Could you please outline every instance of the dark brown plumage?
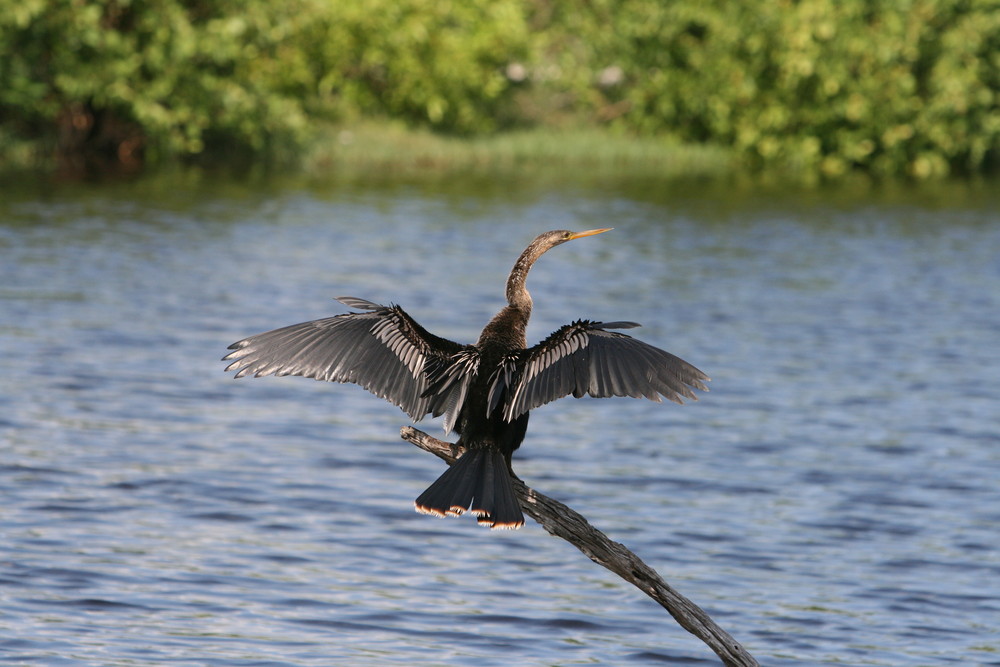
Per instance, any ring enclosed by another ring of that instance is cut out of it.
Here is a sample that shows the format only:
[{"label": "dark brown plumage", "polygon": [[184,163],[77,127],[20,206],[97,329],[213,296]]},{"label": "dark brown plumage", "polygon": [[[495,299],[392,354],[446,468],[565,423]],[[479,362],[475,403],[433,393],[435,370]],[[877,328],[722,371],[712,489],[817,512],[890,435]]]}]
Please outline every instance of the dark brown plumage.
[{"label": "dark brown plumage", "polygon": [[299,324],[252,336],[231,345],[226,371],[236,371],[236,376],[297,375],[328,381],[355,383],[397,405],[416,422],[428,414],[444,417],[445,432],[456,431],[466,452],[415,501],[417,511],[444,516],[473,511],[480,523],[495,528],[519,528],[524,519],[513,491],[511,457],[525,436],[530,410],[565,396],[627,396],[660,401],[662,396],[679,403],[682,398],[697,399],[692,389],[706,390],[707,375],[677,357],[614,330],[640,326],[632,322],[594,322],[582,319],[562,327],[538,344],[527,349],[525,331],[533,303],[524,283],[531,267],[544,252],[566,241],[602,233],[608,228],[575,233],[563,230],[542,233],[522,253],[510,273],[506,288],[507,305],[486,325],[475,345],[464,345],[430,334],[398,306],[384,306],[348,296],[338,300],[359,311]]}]

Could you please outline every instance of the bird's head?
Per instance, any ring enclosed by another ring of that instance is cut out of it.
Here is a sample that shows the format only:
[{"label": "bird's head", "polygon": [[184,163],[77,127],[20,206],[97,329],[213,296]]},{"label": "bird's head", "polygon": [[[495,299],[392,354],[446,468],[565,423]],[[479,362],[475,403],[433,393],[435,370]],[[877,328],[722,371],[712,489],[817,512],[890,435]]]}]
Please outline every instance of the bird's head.
[{"label": "bird's head", "polygon": [[611,227],[577,232],[565,230],[556,230],[543,233],[534,239],[517,260],[508,278],[506,294],[509,304],[516,305],[526,312],[530,312],[531,300],[525,286],[526,277],[532,265],[539,257],[550,249],[565,242],[610,231]]},{"label": "bird's head", "polygon": [[577,232],[573,232],[568,230],[557,230],[546,232],[538,236],[532,243],[532,245],[537,245],[544,251],[571,240],[595,235],[609,231],[614,228],[601,228]]}]

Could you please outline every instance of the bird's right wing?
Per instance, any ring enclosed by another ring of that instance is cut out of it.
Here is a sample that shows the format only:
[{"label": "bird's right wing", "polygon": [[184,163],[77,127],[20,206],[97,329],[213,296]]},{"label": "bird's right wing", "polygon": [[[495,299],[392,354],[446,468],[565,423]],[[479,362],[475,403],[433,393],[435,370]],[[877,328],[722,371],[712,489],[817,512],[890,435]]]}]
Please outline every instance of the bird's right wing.
[{"label": "bird's right wing", "polygon": [[352,297],[340,297],[339,301],[350,307],[367,312],[345,314],[289,326],[248,337],[229,346],[232,351],[222,359],[230,362],[225,371],[236,371],[235,377],[276,375],[280,376],[295,375],[326,381],[358,384],[374,394],[398,406],[417,422],[432,409],[432,397],[424,396],[428,383],[428,375],[434,369],[449,362],[449,358],[464,347],[456,343],[430,334],[398,306],[384,306]]},{"label": "bird's right wing", "polygon": [[680,404],[682,397],[697,400],[692,389],[706,390],[707,376],[692,365],[674,355],[624,334],[608,330],[638,327],[634,322],[614,322],[606,323],[581,320],[562,327],[539,344],[506,361],[503,367],[495,374],[490,396],[491,409],[502,402],[504,409],[504,419],[508,422],[535,408],[568,395],[579,398],[585,395],[601,398],[614,396],[643,397],[659,402],[661,396]]}]

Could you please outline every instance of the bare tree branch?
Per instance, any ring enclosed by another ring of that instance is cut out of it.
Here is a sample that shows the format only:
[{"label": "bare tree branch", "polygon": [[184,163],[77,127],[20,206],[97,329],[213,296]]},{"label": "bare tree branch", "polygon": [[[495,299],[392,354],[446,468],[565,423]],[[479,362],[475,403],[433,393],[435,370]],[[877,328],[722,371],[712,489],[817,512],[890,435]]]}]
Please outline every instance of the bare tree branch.
[{"label": "bare tree branch", "polygon": [[[666,609],[680,625],[706,643],[720,658],[725,666],[759,667],[758,662],[734,639],[711,619],[706,612],[671,587],[652,569],[622,544],[612,541],[603,533],[595,528],[581,515],[565,505],[526,486],[522,481],[515,479],[514,485],[522,510],[538,522],[546,531],[571,543],[591,559],[635,586]],[[405,427],[400,430],[402,438],[452,464],[461,452],[454,445],[437,439],[413,427]]]}]

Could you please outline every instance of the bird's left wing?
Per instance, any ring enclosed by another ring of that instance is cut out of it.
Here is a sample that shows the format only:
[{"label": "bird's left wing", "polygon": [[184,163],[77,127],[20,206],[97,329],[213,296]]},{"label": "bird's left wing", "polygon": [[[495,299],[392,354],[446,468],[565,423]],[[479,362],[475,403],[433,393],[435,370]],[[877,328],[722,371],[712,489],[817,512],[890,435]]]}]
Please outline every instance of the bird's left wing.
[{"label": "bird's left wing", "polygon": [[511,359],[506,364],[517,367],[517,371],[497,372],[491,392],[491,404],[503,402],[505,420],[512,421],[526,412],[569,394],[577,398],[587,395],[600,398],[616,396],[646,398],[659,402],[661,396],[680,404],[683,398],[698,400],[692,389],[706,390],[708,376],[678,357],[626,335],[608,329],[623,329],[640,326],[632,322],[614,322],[606,323],[581,320],[562,327],[536,346],[525,350],[517,360]]},{"label": "bird's left wing", "polygon": [[222,359],[230,362],[225,371],[236,371],[235,377],[276,375],[280,376],[295,375],[326,381],[355,383],[398,406],[417,422],[430,411],[431,399],[423,395],[427,387],[427,376],[431,369],[448,362],[450,356],[462,348],[459,344],[430,334],[398,306],[384,306],[352,297],[340,297],[339,301],[353,308],[367,312],[344,314],[285,327],[246,338],[229,346],[232,351]]}]

